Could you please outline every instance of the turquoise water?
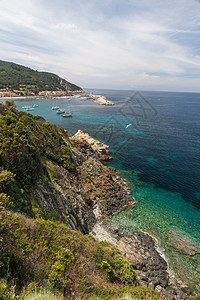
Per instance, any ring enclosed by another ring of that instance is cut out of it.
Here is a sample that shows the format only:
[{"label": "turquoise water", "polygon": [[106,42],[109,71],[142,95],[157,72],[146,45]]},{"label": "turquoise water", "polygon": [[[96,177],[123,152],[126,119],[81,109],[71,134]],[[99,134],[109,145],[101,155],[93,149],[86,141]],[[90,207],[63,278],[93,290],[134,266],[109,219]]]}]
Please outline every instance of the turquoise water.
[{"label": "turquoise water", "polygon": [[134,208],[129,208],[120,213],[112,218],[111,224],[118,225],[124,232],[129,233],[134,230],[140,230],[152,233],[155,237],[159,238],[160,243],[160,247],[168,260],[169,260],[173,275],[175,280],[181,280],[188,283],[191,287],[195,288],[199,285],[200,267],[200,240],[199,236],[200,230],[200,211],[195,209],[192,205],[185,202],[180,194],[171,192],[157,187],[151,183],[143,182],[138,179],[138,172],[126,171],[121,170],[121,175],[131,182],[132,194],[135,198],[137,202]]},{"label": "turquoise water", "polygon": [[[180,279],[196,289],[200,283],[200,156],[200,94],[184,93],[143,92],[142,95],[138,94],[133,98],[133,91],[115,91],[103,90],[96,93],[106,95],[109,100],[115,102],[115,106],[109,107],[100,106],[90,100],[72,99],[41,99],[37,100],[29,99],[21,100],[19,98],[16,102],[18,110],[22,110],[22,106],[38,104],[37,108],[31,114],[36,115],[41,115],[48,121],[66,129],[73,134],[80,129],[110,145],[114,158],[111,164],[121,171],[123,176],[127,178],[130,183],[130,189],[137,202],[134,208],[125,210],[112,218],[112,222],[127,232],[134,230],[146,230],[156,236],[160,240],[160,245],[169,261],[175,280]],[[72,113],[74,118],[63,118],[50,108],[57,105]],[[131,123],[131,127],[125,127]]]}]

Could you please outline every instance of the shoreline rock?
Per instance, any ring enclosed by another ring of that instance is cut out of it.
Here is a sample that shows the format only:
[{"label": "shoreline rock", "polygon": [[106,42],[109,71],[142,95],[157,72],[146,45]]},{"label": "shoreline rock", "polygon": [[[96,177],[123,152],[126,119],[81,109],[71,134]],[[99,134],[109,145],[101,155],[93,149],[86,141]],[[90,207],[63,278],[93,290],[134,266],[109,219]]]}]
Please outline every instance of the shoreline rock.
[{"label": "shoreline rock", "polygon": [[[92,138],[88,133],[84,133],[82,130],[78,130],[78,131],[75,135],[71,137],[71,141],[73,141],[76,145],[77,148],[82,152],[88,156],[91,156],[92,154],[90,150],[89,152],[88,145],[92,148],[94,156],[97,152],[99,158],[101,161],[105,161],[112,160],[111,154],[109,148],[109,146],[97,140]],[[84,141],[87,143],[86,145],[84,142]]]},{"label": "shoreline rock", "polygon": [[92,157],[85,161],[82,165],[79,170],[82,183],[82,192],[83,198],[87,199],[87,201],[93,209],[94,215],[95,213],[96,221],[100,219],[104,219],[118,213],[123,209],[127,207],[135,205],[135,200],[128,192],[128,188],[125,180],[119,177],[119,173],[115,168],[111,167],[104,166],[100,161]]},{"label": "shoreline rock", "polygon": [[172,282],[170,277],[169,270],[168,262],[162,256],[160,252],[157,248],[158,246],[153,238],[147,233],[137,231],[133,231],[130,235],[123,234],[118,228],[111,228],[107,220],[103,220],[97,222],[90,233],[96,239],[100,241],[105,240],[113,244],[120,250],[122,254],[133,266],[137,275],[138,280],[138,284],[144,287],[150,287],[158,291],[165,297],[170,300],[176,300],[187,299],[191,293],[189,288],[183,284],[179,285]]},{"label": "shoreline rock", "polygon": [[83,94],[82,96],[89,98],[87,99],[91,99],[95,102],[100,105],[111,106],[115,104],[111,101],[107,100],[105,96],[99,95],[94,95],[93,92],[90,92],[90,94]]},{"label": "shoreline rock", "polygon": [[111,101],[107,100],[105,96],[99,95],[92,95],[92,100],[98,104],[101,105],[111,106],[115,104]]},{"label": "shoreline rock", "polygon": [[169,299],[185,299],[190,293],[190,289],[182,283],[180,284],[175,283],[168,261],[164,256],[159,246],[159,241],[148,232],[133,231],[129,236],[121,232],[119,228],[113,228],[106,219],[119,212],[131,205],[135,205],[136,200],[130,195],[127,182],[121,177],[119,172],[114,168],[104,166],[99,160],[103,161],[111,158],[108,146],[90,137],[89,135],[80,130],[70,139],[75,145],[78,150],[79,150],[87,157],[86,161],[82,163],[79,170],[82,181],[82,197],[87,198],[86,202],[91,207],[93,216],[93,221],[90,227],[90,233],[98,240],[105,240],[114,244],[121,252],[128,261],[134,266],[138,279],[139,286],[150,287],[160,292]]}]

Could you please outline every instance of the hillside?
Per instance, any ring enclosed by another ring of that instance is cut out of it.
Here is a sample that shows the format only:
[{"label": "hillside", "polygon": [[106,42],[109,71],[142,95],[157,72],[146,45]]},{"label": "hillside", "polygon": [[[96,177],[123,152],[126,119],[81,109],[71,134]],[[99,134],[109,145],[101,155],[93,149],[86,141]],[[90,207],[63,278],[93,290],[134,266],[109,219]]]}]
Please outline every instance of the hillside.
[{"label": "hillside", "polygon": [[41,91],[45,90],[54,91],[58,90],[69,91],[81,90],[81,88],[74,84],[69,82],[62,78],[57,75],[50,73],[46,72],[42,72],[36,71],[24,66],[10,62],[0,60],[0,89],[4,89],[7,88],[12,91],[17,90],[17,91],[24,90],[31,93],[37,94]]},{"label": "hillside", "polygon": [[87,142],[76,140],[74,144],[66,131],[46,122],[42,117],[35,117],[24,112],[15,111],[13,102],[6,101],[6,105],[0,104],[0,265],[0,299],[30,299],[28,294],[48,294],[47,299],[63,299],[109,299],[116,298],[122,299],[124,295],[148,299],[157,299],[157,293],[150,289],[137,286],[138,282],[133,266],[122,257],[119,250],[107,242],[97,242],[92,236],[87,235],[99,218],[108,217],[134,200],[128,193],[123,179],[119,178],[119,173],[113,168],[103,166],[98,155]]},{"label": "hillside", "polygon": [[170,283],[167,263],[157,251],[153,239],[146,233],[135,231],[128,236],[117,229],[109,227],[109,218],[124,208],[135,203],[134,198],[130,195],[126,181],[120,177],[120,173],[114,168],[103,165],[101,161],[110,159],[110,152],[107,146],[80,131],[72,138],[67,131],[47,122],[41,117],[32,115],[15,109],[14,101],[6,101],[6,105],[0,104],[0,300],[16,299],[20,300],[41,299],[169,299],[189,299],[190,289],[180,283],[178,287]]}]

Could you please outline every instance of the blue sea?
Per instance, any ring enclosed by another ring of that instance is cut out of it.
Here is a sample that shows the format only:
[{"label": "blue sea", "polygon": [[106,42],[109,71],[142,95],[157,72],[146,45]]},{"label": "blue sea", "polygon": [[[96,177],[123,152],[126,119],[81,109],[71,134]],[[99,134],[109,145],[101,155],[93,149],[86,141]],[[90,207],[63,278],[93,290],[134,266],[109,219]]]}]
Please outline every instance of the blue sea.
[{"label": "blue sea", "polygon": [[[106,165],[115,166],[130,183],[130,189],[137,202],[134,208],[124,210],[110,220],[113,225],[118,226],[124,231],[129,233],[134,230],[144,230],[156,236],[160,242],[160,246],[165,256],[168,260],[175,280],[181,280],[195,289],[200,288],[200,97],[199,93],[146,92],[107,90],[91,90],[96,94],[104,95],[116,105],[112,106],[101,106],[87,99],[75,98],[41,99],[17,99],[15,103],[20,111],[24,105],[38,104],[34,111],[29,112],[35,115],[41,115],[48,121],[66,129],[73,135],[79,128],[109,145],[115,159]],[[56,105],[73,114],[73,118],[63,118],[50,108]]]}]

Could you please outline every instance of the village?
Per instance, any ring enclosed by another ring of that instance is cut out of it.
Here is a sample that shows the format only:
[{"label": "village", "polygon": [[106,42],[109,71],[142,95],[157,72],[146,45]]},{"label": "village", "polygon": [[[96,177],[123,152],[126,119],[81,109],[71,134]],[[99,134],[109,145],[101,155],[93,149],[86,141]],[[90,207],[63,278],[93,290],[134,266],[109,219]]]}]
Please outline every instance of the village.
[{"label": "village", "polygon": [[35,87],[34,85],[19,84],[19,89],[15,89],[11,90],[7,87],[7,88],[0,89],[0,98],[5,97],[20,97],[24,96],[31,97],[35,96],[50,97],[55,97],[68,96],[75,93],[85,92],[82,90],[73,91],[67,90],[59,90],[53,91],[49,90],[37,91],[33,91]]},{"label": "village", "polygon": [[[98,104],[101,105],[111,106],[115,104],[111,101],[107,100],[105,96],[100,95],[96,95],[91,92],[88,94],[83,90],[77,90],[73,91],[69,90],[57,90],[55,91],[47,90],[36,92],[31,91],[30,86],[31,85],[19,84],[19,89],[17,90],[14,89],[10,91],[8,88],[0,89],[0,98],[5,98],[26,97],[30,98],[39,97],[48,97],[46,98],[53,97],[61,97],[77,95],[78,97],[87,98],[92,100]],[[34,87],[32,84],[31,88],[33,89]]]}]

